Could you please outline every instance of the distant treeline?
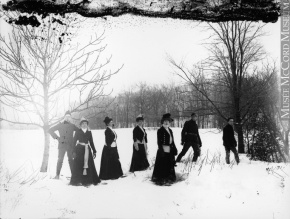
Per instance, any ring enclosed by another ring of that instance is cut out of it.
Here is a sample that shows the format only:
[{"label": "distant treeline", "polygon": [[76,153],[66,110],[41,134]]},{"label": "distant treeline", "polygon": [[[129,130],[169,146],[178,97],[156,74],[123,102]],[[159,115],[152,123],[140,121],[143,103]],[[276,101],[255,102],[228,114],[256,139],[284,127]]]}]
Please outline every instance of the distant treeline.
[{"label": "distant treeline", "polygon": [[[78,118],[83,115],[88,117],[90,122],[89,126],[93,129],[101,129],[105,127],[103,120],[106,116],[111,116],[114,120],[115,127],[120,128],[125,128],[134,127],[136,118],[139,114],[143,114],[145,118],[145,127],[156,127],[160,126],[160,121],[163,114],[169,112],[175,120],[172,124],[173,127],[182,127],[185,121],[190,118],[190,114],[195,111],[198,115],[198,124],[200,128],[214,128],[221,127],[225,121],[218,116],[217,116],[209,102],[198,92],[191,86],[187,84],[181,85],[183,86],[173,84],[149,85],[143,82],[141,82],[136,85],[129,88],[121,92],[115,97],[110,96],[103,99],[102,102],[94,102],[95,107],[88,110],[84,110],[81,114],[74,114],[73,117]],[[221,91],[220,95],[216,95],[216,97],[222,98]]]}]

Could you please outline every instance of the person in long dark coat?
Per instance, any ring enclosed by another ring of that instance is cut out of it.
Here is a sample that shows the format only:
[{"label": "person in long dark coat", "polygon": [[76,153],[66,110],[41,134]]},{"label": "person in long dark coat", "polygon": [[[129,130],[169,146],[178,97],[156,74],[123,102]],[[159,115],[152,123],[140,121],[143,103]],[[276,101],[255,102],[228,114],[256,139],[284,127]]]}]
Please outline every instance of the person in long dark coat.
[{"label": "person in long dark coat", "polygon": [[133,151],[130,169],[129,171],[132,172],[137,171],[141,171],[146,169],[149,167],[149,163],[147,159],[147,134],[145,129],[143,128],[144,118],[141,114],[136,119],[137,125],[133,130],[133,140],[134,142],[133,147]]},{"label": "person in long dark coat", "polygon": [[228,124],[224,127],[223,132],[223,144],[225,148],[226,154],[226,163],[229,164],[230,164],[230,151],[232,151],[234,153],[237,164],[239,164],[239,158],[237,150],[236,151],[237,144],[236,140],[234,136],[234,132],[233,125],[234,121],[233,118],[228,118]]},{"label": "person in long dark coat", "polygon": [[[72,174],[73,162],[72,154],[73,152],[73,133],[80,129],[75,125],[70,122],[71,118],[71,114],[70,111],[66,111],[64,118],[64,121],[59,123],[56,125],[50,128],[48,132],[54,139],[58,140],[58,158],[56,170],[56,175],[53,179],[59,179],[59,177],[61,170],[65,154],[67,153],[68,160],[70,169]],[[55,134],[58,130],[59,135]]]},{"label": "person in long dark coat", "polygon": [[112,129],[113,123],[113,122],[112,118],[106,117],[104,121],[107,127],[105,131],[105,144],[103,148],[101,160],[100,173],[100,177],[102,180],[117,179],[123,176],[123,173],[119,159],[119,157],[116,140],[117,140],[117,136],[116,132]]},{"label": "person in long dark coat", "polygon": [[166,114],[164,114],[161,121],[162,125],[158,130],[157,133],[157,138],[158,148],[155,163],[152,177],[152,181],[160,185],[168,183],[172,183],[176,181],[175,168],[174,170],[175,164],[175,157],[177,154],[177,149],[175,145],[173,134],[172,130],[169,128],[170,122],[174,121],[171,118],[170,112]]},{"label": "person in long dark coat", "polygon": [[95,167],[94,160],[96,156],[96,152],[91,131],[88,130],[88,121],[84,118],[82,118],[80,124],[81,129],[77,131],[74,137],[74,144],[75,146],[73,152],[73,170],[71,179],[70,184],[73,185],[82,185],[87,186],[92,184],[97,185],[100,181],[100,180]]},{"label": "person in long dark coat", "polygon": [[189,148],[192,147],[194,152],[194,155],[192,161],[195,163],[200,155],[200,148],[202,145],[202,144],[198,129],[198,125],[196,123],[197,115],[194,113],[191,114],[191,119],[188,121],[186,121],[182,130],[181,137],[181,145],[183,145],[183,148],[181,152],[178,156],[176,160],[176,162],[180,162],[182,157],[186,154]]}]

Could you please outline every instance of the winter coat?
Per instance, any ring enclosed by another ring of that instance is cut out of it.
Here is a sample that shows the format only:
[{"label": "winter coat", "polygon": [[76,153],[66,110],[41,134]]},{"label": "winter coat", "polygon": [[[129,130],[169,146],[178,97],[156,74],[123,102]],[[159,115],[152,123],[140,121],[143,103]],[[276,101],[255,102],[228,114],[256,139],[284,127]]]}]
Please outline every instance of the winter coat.
[{"label": "winter coat", "polygon": [[144,128],[141,128],[144,130],[142,131],[140,126],[137,125],[133,130],[133,141],[136,142],[137,142],[138,139],[141,143],[143,140],[144,139],[147,144],[147,134]]},{"label": "winter coat", "polygon": [[107,127],[105,131],[105,139],[106,145],[110,147],[113,142],[116,142],[117,136],[117,135],[111,128]]},{"label": "winter coat", "polygon": [[[74,150],[76,149],[77,141],[79,141],[79,143],[85,143],[85,144],[89,143],[92,150],[95,155],[96,151],[93,140],[92,133],[92,132],[88,130],[84,133],[81,129],[78,129],[78,131],[76,131],[73,141]],[[81,147],[83,147],[82,145]]]},{"label": "winter coat", "polygon": [[[78,131],[80,129],[71,123],[66,121],[60,123],[55,126],[50,128],[48,132],[54,139],[58,139],[59,143],[59,147],[61,147],[65,145],[69,145],[71,147],[76,145],[73,145],[73,135],[74,131]],[[60,136],[59,136],[54,132],[58,131]]]},{"label": "winter coat", "polygon": [[228,124],[224,127],[223,132],[223,144],[226,148],[235,147],[237,146],[237,144],[236,140],[234,136],[234,131],[233,127],[229,124]]},{"label": "winter coat", "polygon": [[183,145],[186,141],[187,142],[198,144],[201,146],[202,146],[202,144],[199,133],[198,128],[198,126],[195,121],[191,119],[191,120],[185,122],[184,126],[182,130],[181,137],[181,141]]},{"label": "winter coat", "polygon": [[168,128],[171,134],[172,139],[172,143],[170,145],[170,135],[166,129],[162,126],[158,129],[157,134],[157,141],[158,147],[160,151],[163,151],[163,145],[171,146],[170,147],[170,148],[174,155],[177,155],[177,149],[175,145],[173,133],[171,129],[169,128]]}]

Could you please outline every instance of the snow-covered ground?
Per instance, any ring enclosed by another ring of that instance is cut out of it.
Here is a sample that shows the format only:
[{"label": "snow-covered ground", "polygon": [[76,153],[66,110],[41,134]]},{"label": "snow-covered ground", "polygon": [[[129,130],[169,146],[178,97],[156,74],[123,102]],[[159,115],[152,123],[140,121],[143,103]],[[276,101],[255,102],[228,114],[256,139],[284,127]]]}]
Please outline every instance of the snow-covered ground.
[{"label": "snow-covered ground", "polygon": [[[200,130],[203,143],[201,156],[196,164],[189,163],[187,157],[192,155],[191,148],[176,169],[179,181],[171,186],[156,186],[150,180],[153,168],[142,172],[128,173],[132,154],[132,129],[116,129],[118,136],[117,140],[120,159],[123,170],[127,177],[116,180],[109,180],[96,186],[84,187],[68,186],[70,173],[67,158],[65,157],[60,180],[54,180],[57,158],[57,142],[51,139],[51,146],[49,168],[47,175],[38,172],[42,160],[43,144],[42,131],[38,130],[17,131],[5,130],[0,130],[0,156],[1,160],[0,191],[1,200],[0,211],[0,218],[32,217],[37,218],[61,218],[65,217],[82,218],[165,218],[208,218],[221,219],[232,218],[237,219],[241,218],[245,219],[290,219],[290,164],[267,163],[249,160],[245,155],[240,155],[241,163],[237,166],[231,153],[232,165],[225,164],[225,155],[221,138],[222,134],[217,130]],[[99,172],[101,154],[104,142],[104,130],[94,130],[93,135],[97,153],[95,161],[96,167]],[[157,131],[153,129],[147,131],[149,143],[149,161],[153,166],[157,148]],[[180,144],[181,128],[173,128],[175,140],[179,153],[182,148]]]}]

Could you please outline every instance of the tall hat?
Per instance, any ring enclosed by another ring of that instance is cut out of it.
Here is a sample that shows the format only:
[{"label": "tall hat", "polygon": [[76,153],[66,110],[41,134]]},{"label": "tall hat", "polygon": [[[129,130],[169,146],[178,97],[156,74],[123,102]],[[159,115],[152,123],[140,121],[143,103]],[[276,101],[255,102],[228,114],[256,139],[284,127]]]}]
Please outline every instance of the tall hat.
[{"label": "tall hat", "polygon": [[81,126],[83,122],[87,122],[87,124],[89,124],[88,120],[84,117],[83,116],[80,120],[80,124]]},{"label": "tall hat", "polygon": [[70,115],[71,117],[71,112],[69,110],[65,112],[65,115]]},{"label": "tall hat", "polygon": [[141,120],[144,120],[144,118],[142,114],[139,114],[136,119],[136,123],[137,122]]},{"label": "tall hat", "polygon": [[106,124],[107,124],[111,121],[113,120],[113,119],[107,116],[106,116],[103,122]]},{"label": "tall hat", "polygon": [[161,121],[162,124],[165,120],[166,120],[170,122],[174,121],[173,120],[171,117],[171,114],[169,113],[165,113],[167,114],[163,114]]}]

